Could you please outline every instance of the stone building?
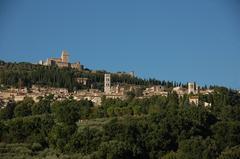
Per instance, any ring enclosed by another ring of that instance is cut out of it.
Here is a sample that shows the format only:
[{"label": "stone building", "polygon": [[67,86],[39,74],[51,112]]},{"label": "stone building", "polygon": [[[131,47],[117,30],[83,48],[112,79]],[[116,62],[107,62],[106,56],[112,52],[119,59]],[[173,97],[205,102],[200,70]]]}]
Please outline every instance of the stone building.
[{"label": "stone building", "polygon": [[197,107],[199,104],[199,97],[197,96],[192,96],[190,97],[189,98],[189,103],[192,104],[196,105]]},{"label": "stone building", "polygon": [[39,64],[43,65],[52,66],[57,66],[61,68],[68,67],[74,68],[80,70],[84,69],[83,68],[83,64],[82,66],[79,61],[75,63],[69,63],[69,53],[66,51],[62,51],[61,57],[59,58],[49,58],[45,61],[41,60],[40,59]]},{"label": "stone building", "polygon": [[198,85],[194,82],[189,82],[188,85],[188,94],[192,94],[190,93],[197,94],[198,92]]},{"label": "stone building", "polygon": [[167,96],[168,94],[169,93],[165,90],[164,86],[156,85],[149,87],[144,90],[143,93],[144,96],[156,96],[154,95]]},{"label": "stone building", "polygon": [[89,81],[89,79],[87,78],[78,77],[80,78],[76,78],[77,83],[84,85],[87,85]]},{"label": "stone building", "polygon": [[178,86],[179,87],[174,87],[172,91],[177,93],[179,97],[185,95],[183,94],[187,94],[188,90],[185,88]]},{"label": "stone building", "polygon": [[75,63],[70,63],[70,67],[73,68],[80,70],[83,70],[83,65],[81,65],[79,61]]}]

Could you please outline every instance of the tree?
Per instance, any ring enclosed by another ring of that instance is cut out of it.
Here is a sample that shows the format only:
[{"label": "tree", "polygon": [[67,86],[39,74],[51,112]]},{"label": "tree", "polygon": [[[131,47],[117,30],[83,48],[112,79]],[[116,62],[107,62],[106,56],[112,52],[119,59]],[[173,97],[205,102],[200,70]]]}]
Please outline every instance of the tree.
[{"label": "tree", "polygon": [[5,138],[6,142],[15,143],[27,142],[28,143],[39,143],[45,146],[48,145],[47,142],[47,136],[50,131],[52,128],[54,122],[52,116],[48,115],[41,115],[43,116],[38,116],[20,117],[9,120],[6,125],[7,125],[7,134],[5,134]]},{"label": "tree", "polygon": [[236,146],[230,148],[226,148],[221,154],[218,159],[239,159],[240,157],[240,145]]},{"label": "tree", "polygon": [[172,92],[174,93],[169,93],[167,98],[168,100],[168,104],[166,105],[171,106],[178,106],[179,103],[178,98],[178,94],[177,96],[176,92]]},{"label": "tree", "polygon": [[77,105],[79,106],[80,110],[79,110],[81,118],[81,119],[85,119],[89,118],[91,112],[91,108],[93,108],[93,106],[94,106],[92,102],[88,100],[80,100]]},{"label": "tree", "polygon": [[77,128],[77,126],[76,125],[58,124],[56,125],[54,125],[54,126],[49,134],[49,141],[52,146],[57,149],[61,151],[69,150],[69,147],[67,145],[72,136],[75,132]]},{"label": "tree", "polygon": [[154,123],[149,124],[148,132],[146,134],[145,144],[147,151],[149,154],[150,158],[154,159],[155,158],[162,157],[163,154],[168,151],[173,149],[174,148],[173,144],[174,144],[170,131],[170,127],[166,124],[162,122],[159,124],[152,124]]},{"label": "tree", "polygon": [[160,106],[156,104],[152,105],[149,105],[148,113],[151,114],[158,113],[162,110],[160,110]]},{"label": "tree", "polygon": [[13,118],[14,114],[14,110],[16,105],[17,104],[13,102],[9,102],[6,107],[0,110],[0,120],[4,120]]},{"label": "tree", "polygon": [[95,129],[88,128],[84,128],[84,129],[80,131],[75,133],[71,138],[67,146],[70,152],[78,152],[85,154],[89,154],[95,151],[96,151],[99,146],[101,142],[102,133],[99,130]]},{"label": "tree", "polygon": [[127,92],[126,96],[127,94],[127,98],[130,102],[136,95],[135,92],[131,91],[129,92]]},{"label": "tree", "polygon": [[18,103],[17,104],[14,110],[14,115],[17,117],[21,117],[28,116],[32,114],[31,109],[32,105],[33,107],[34,102],[32,98],[26,97],[28,98],[26,98],[22,101]]},{"label": "tree", "polygon": [[107,142],[103,142],[99,147],[97,154],[97,158],[114,159],[133,159],[134,157],[131,151],[130,145],[129,145],[125,142],[114,140]]},{"label": "tree", "polygon": [[7,128],[5,124],[4,123],[0,121],[0,142],[2,142],[3,138],[2,137],[5,132],[6,134],[6,129],[7,131],[6,127]]},{"label": "tree", "polygon": [[240,144],[240,138],[239,134],[240,130],[240,122],[238,121],[233,121],[225,122],[221,121],[223,122],[219,122],[212,126],[213,136],[218,146],[220,152],[226,148],[227,147],[232,147]]},{"label": "tree", "polygon": [[217,149],[216,145],[214,141],[208,138],[204,140],[202,137],[197,137],[193,138],[186,140],[180,142],[178,151],[176,152],[178,153],[177,155],[179,159],[183,159],[181,158],[188,159],[212,159],[217,157]]},{"label": "tree", "polygon": [[141,109],[142,108],[138,105],[136,105],[132,107],[133,111],[133,114],[136,115],[141,115],[142,114]]},{"label": "tree", "polygon": [[178,159],[177,153],[172,151],[168,153],[161,158],[163,159]]},{"label": "tree", "polygon": [[115,116],[114,107],[109,107],[107,110],[107,115],[110,117],[114,117]]},{"label": "tree", "polygon": [[60,122],[62,122],[66,124],[72,124],[74,125],[80,118],[80,107],[78,102],[73,100],[68,100],[64,101],[58,104],[60,105],[56,108],[56,119]]},{"label": "tree", "polygon": [[34,104],[31,109],[32,110],[32,114],[35,115],[39,114],[50,113],[50,101],[45,99],[41,99],[39,102]]}]

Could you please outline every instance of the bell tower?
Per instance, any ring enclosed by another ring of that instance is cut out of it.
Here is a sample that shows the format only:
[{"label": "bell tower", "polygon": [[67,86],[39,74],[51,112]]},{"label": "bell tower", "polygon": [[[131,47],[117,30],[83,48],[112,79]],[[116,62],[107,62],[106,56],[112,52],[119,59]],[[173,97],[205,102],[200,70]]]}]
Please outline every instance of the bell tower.
[{"label": "bell tower", "polygon": [[111,92],[111,75],[109,74],[105,74],[104,77],[104,91],[107,95],[108,94]]}]

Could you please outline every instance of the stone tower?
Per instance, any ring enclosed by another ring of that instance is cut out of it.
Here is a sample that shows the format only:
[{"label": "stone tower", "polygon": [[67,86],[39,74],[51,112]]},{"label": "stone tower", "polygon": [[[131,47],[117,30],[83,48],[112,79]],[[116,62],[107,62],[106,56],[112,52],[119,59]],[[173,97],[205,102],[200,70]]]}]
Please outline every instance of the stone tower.
[{"label": "stone tower", "polygon": [[197,94],[198,92],[198,87],[196,83],[194,82],[189,82],[188,85],[188,94],[192,94],[190,93]]},{"label": "stone tower", "polygon": [[104,77],[104,91],[106,94],[110,94],[111,90],[111,75],[109,74],[105,74]]},{"label": "stone tower", "polygon": [[67,63],[68,63],[69,59],[69,55],[68,52],[64,51],[62,51],[62,55],[61,56],[62,62]]}]

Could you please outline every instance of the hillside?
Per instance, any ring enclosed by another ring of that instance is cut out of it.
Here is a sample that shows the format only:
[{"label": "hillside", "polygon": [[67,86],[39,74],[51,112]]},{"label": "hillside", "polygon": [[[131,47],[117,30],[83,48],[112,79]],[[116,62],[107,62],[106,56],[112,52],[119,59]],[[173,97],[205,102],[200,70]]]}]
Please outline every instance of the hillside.
[{"label": "hillside", "polygon": [[[0,83],[6,86],[10,86],[19,87],[21,82],[21,86],[31,87],[34,83],[35,84],[43,86],[57,87],[66,88],[70,90],[86,89],[93,88],[103,90],[103,86],[104,74],[107,71],[94,71],[87,69],[80,71],[76,69],[68,68],[61,68],[50,66],[37,65],[29,63],[22,62],[18,63],[12,63],[8,62],[0,61]],[[162,81],[157,80],[153,79],[149,79],[147,80],[136,77],[132,77],[127,74],[123,74],[119,75],[116,73],[112,73],[112,83],[114,84],[119,83],[117,84],[125,83],[123,84],[145,85],[158,84],[170,87],[177,84],[176,82]],[[78,77],[87,78],[89,81],[87,85],[83,85],[77,82],[75,78],[80,78]]]}]

